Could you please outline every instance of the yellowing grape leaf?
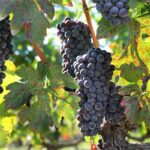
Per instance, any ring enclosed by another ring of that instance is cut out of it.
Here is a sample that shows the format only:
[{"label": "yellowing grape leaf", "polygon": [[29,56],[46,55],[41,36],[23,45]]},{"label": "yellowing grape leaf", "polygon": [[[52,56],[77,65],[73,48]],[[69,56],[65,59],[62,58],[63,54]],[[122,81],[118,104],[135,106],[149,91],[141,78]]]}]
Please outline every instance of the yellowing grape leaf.
[{"label": "yellowing grape leaf", "polygon": [[12,134],[11,133],[13,129],[16,125],[17,121],[17,117],[15,116],[9,116],[11,117],[6,117],[1,119],[0,124],[3,128],[6,132],[7,131],[8,134]]},{"label": "yellowing grape leaf", "polygon": [[4,130],[2,126],[0,126],[0,147],[1,147],[5,146],[7,139],[8,133]]}]

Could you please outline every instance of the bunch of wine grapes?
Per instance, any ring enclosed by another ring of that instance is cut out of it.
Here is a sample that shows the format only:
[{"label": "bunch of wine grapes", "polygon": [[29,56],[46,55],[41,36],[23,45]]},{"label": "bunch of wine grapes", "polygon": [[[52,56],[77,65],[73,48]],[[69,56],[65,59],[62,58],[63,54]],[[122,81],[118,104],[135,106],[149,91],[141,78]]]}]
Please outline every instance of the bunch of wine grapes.
[{"label": "bunch of wine grapes", "polygon": [[91,42],[91,36],[89,28],[87,25],[79,21],[75,21],[70,18],[66,18],[62,23],[58,24],[57,28],[58,30],[58,35],[60,36],[62,45],[61,52],[61,54],[63,58],[63,63],[62,61],[63,67],[63,72],[66,73],[70,73],[70,75],[74,77],[74,69],[73,64],[76,59],[76,57],[83,54],[87,52],[87,50],[91,48],[93,46]]},{"label": "bunch of wine grapes", "polygon": [[[5,65],[5,60],[8,60],[11,54],[12,56],[13,52],[12,47],[13,49],[13,47],[11,43],[12,37],[10,29],[10,26],[9,17],[6,18],[0,21],[0,84],[2,84],[3,80],[5,77],[6,76],[4,72],[7,69]],[[3,91],[3,89],[0,85],[0,93],[4,92]]]},{"label": "bunch of wine grapes", "polygon": [[124,109],[125,108],[121,106],[121,102],[123,98],[124,97],[118,94],[120,87],[121,86],[116,86],[113,82],[110,88],[110,93],[109,98],[107,104],[106,114],[105,118],[108,123],[112,125],[116,125],[120,124],[123,119],[125,119]]},{"label": "bunch of wine grapes", "polygon": [[113,25],[117,25],[121,24],[126,23],[129,21],[128,10],[129,12],[129,0],[92,0],[92,1],[97,4],[96,5],[97,10],[101,12],[103,17],[109,21]]},{"label": "bunch of wine grapes", "polygon": [[81,99],[80,103],[79,101],[80,110],[78,111],[78,115],[77,119],[79,120],[79,126],[81,130],[82,133],[87,136],[93,136],[100,132],[100,126],[103,122],[104,117],[105,117],[107,105],[110,95],[110,89],[112,84],[110,82],[111,79],[115,68],[111,63],[112,57],[111,59],[111,54],[98,48],[97,49],[93,48],[92,48],[85,54],[77,57],[76,60],[73,65],[74,65],[75,71],[75,78],[77,82],[80,87],[81,88],[77,90],[77,94]]}]

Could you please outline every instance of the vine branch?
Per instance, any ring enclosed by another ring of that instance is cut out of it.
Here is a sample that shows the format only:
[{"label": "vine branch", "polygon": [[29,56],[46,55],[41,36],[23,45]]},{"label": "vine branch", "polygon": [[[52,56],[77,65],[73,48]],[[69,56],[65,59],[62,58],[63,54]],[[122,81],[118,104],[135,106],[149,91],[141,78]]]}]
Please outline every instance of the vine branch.
[{"label": "vine branch", "polygon": [[95,47],[98,48],[99,46],[99,44],[95,34],[91,19],[88,6],[87,5],[86,0],[82,0],[83,8],[86,18],[87,22],[89,26],[90,30],[93,40]]},{"label": "vine branch", "polygon": [[54,145],[49,143],[45,143],[44,141],[43,146],[45,147],[49,150],[57,150],[63,148],[70,147],[71,146],[75,146],[82,142],[83,141],[83,137],[79,137],[81,138],[75,140],[75,139],[64,144],[62,143]]},{"label": "vine branch", "polygon": [[35,49],[43,64],[47,64],[46,58],[45,57],[40,48],[34,43],[32,43],[33,48]]}]

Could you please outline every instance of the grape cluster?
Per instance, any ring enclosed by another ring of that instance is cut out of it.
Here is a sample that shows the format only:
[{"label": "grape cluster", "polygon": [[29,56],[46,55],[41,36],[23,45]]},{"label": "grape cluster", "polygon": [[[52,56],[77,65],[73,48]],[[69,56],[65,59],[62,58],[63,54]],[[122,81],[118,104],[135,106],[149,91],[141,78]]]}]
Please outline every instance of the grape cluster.
[{"label": "grape cluster", "polygon": [[103,17],[108,20],[109,20],[112,25],[117,25],[121,24],[126,23],[129,21],[128,10],[129,12],[129,3],[128,5],[129,0],[92,0],[92,1],[97,4],[96,5],[97,10],[101,12]]},{"label": "grape cluster", "polygon": [[120,88],[120,86],[116,86],[113,82],[110,88],[110,93],[109,98],[107,104],[106,115],[105,117],[106,121],[112,125],[118,125],[125,117],[124,111],[124,107],[121,106],[121,102],[123,98],[123,96],[119,95],[118,92]]},{"label": "grape cluster", "polygon": [[60,36],[62,45],[61,52],[61,54],[63,58],[63,72],[66,73],[70,73],[70,75],[74,77],[74,69],[73,64],[76,59],[76,57],[85,53],[86,53],[87,50],[92,47],[90,29],[89,31],[89,27],[85,24],[79,21],[75,21],[70,18],[66,18],[62,23],[58,24],[57,28],[58,30],[58,35]]},{"label": "grape cluster", "polygon": [[77,90],[77,94],[81,99],[80,103],[79,101],[80,110],[78,111],[78,115],[77,119],[79,120],[79,126],[81,130],[82,133],[87,136],[93,136],[100,132],[100,126],[103,122],[106,113],[107,103],[109,99],[110,95],[110,89],[112,85],[110,81],[112,77],[114,69],[115,69],[113,65],[111,65],[111,54],[98,48],[96,49],[94,48],[89,50],[86,54],[79,56],[76,58],[76,62],[74,62],[75,74],[77,82],[80,87],[81,88]]},{"label": "grape cluster", "polygon": [[[10,30],[10,26],[9,17],[6,18],[1,21],[0,22],[0,84],[2,84],[3,80],[5,77],[6,76],[4,72],[7,69],[5,65],[5,60],[8,60],[11,54],[12,56],[13,52],[13,49],[12,51],[13,46],[11,44],[12,36]],[[4,92],[3,91],[3,89],[0,85],[0,93]]]}]

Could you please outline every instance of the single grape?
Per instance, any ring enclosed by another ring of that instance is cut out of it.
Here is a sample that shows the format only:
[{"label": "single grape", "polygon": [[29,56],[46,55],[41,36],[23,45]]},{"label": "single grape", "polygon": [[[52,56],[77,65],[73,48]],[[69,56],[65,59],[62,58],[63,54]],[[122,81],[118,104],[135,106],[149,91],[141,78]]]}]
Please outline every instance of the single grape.
[{"label": "single grape", "polygon": [[110,11],[110,15],[113,17],[114,17],[118,16],[119,10],[117,7],[112,7]]}]

